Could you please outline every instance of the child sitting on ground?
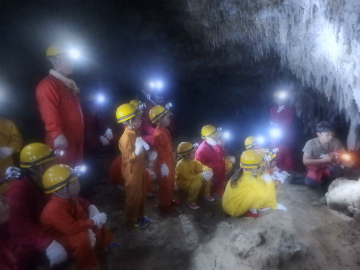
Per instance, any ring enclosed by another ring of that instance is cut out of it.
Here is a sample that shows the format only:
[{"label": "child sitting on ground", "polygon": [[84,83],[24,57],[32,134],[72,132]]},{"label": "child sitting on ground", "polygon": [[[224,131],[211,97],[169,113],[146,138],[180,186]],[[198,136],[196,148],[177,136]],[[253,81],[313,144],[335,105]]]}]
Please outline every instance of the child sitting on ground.
[{"label": "child sitting on ground", "polygon": [[96,207],[78,196],[80,191],[80,185],[78,179],[81,172],[85,169],[81,167],[77,167],[73,170],[70,166],[59,164],[61,165],[55,165],[46,170],[43,176],[43,184],[45,193],[52,193],[51,198],[41,213],[40,220],[45,233],[49,235],[63,246],[75,261],[77,269],[85,270],[90,269],[98,265],[98,261],[95,253],[94,248],[104,251],[114,239],[104,225],[106,221],[107,217],[105,213],[100,213]]},{"label": "child sitting on ground", "polygon": [[188,193],[188,197],[186,201],[189,208],[194,210],[199,208],[199,205],[196,203],[201,193],[202,198],[208,201],[214,201],[214,198],[210,196],[211,181],[213,174],[212,170],[208,167],[203,165],[199,162],[195,160],[195,152],[197,148],[197,145],[193,145],[188,142],[183,142],[179,144],[177,150],[178,154],[181,158],[177,163],[175,171],[176,171],[176,182],[179,189]]}]

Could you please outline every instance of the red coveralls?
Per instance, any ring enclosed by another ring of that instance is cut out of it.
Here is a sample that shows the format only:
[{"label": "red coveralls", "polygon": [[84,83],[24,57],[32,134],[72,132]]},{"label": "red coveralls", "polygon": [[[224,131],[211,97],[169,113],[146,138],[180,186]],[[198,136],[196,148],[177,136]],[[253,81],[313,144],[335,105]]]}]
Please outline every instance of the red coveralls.
[{"label": "red coveralls", "polygon": [[17,248],[13,251],[17,261],[19,269],[28,269],[35,259],[49,247],[53,240],[42,231],[39,220],[41,212],[46,203],[46,197],[35,184],[32,179],[25,176],[23,178],[12,181],[6,195],[9,205],[9,213],[8,228],[11,242],[16,245]]},{"label": "red coveralls", "polygon": [[8,229],[8,225],[9,224],[5,223],[0,225],[0,265],[2,270],[16,270],[20,269],[17,266],[17,261],[15,257],[13,245],[12,241],[10,239]]},{"label": "red coveralls", "polygon": [[54,150],[54,140],[58,135],[62,134],[66,137],[68,144],[64,156],[58,158],[58,163],[66,164],[72,167],[80,164],[83,159],[83,149],[84,133],[83,116],[78,97],[70,90],[58,79],[51,75],[49,75],[42,80],[37,86],[36,91],[36,96],[41,117],[45,125],[46,132],[45,137],[46,144]]},{"label": "red coveralls", "polygon": [[92,229],[96,236],[96,243],[95,248],[103,249],[114,240],[108,230],[103,225],[101,229],[94,227],[94,222],[87,217],[86,211],[90,204],[80,197],[68,199],[52,195],[50,200],[43,210],[40,219],[43,226],[44,232],[51,236],[63,246],[75,261],[77,269],[82,270],[90,269],[99,264],[95,253],[91,246],[87,230]]},{"label": "red coveralls", "polygon": [[293,141],[293,137],[291,127],[292,121],[293,123],[294,113],[293,109],[289,106],[285,105],[285,109],[278,113],[277,112],[279,106],[277,105],[270,109],[270,120],[281,128],[283,133],[283,141],[276,146],[279,150],[277,154],[276,162],[277,166],[282,170],[289,171],[293,170],[294,161],[293,160],[291,150],[291,146]]},{"label": "red coveralls", "polygon": [[[166,208],[171,206],[172,198],[172,193],[174,188],[175,172],[175,164],[172,147],[172,142],[171,137],[169,131],[165,128],[157,126],[153,135],[154,141],[154,148],[158,154],[157,158],[154,162],[154,171],[157,177],[159,188],[158,192],[159,200],[159,208]],[[162,178],[161,171],[161,165],[165,163],[169,170],[169,175]]]},{"label": "red coveralls", "polygon": [[225,171],[225,149],[218,145],[212,146],[204,140],[200,145],[196,151],[195,155],[195,159],[204,165],[211,168],[214,174],[213,179],[214,189],[214,193],[222,194],[224,190],[226,178]]}]

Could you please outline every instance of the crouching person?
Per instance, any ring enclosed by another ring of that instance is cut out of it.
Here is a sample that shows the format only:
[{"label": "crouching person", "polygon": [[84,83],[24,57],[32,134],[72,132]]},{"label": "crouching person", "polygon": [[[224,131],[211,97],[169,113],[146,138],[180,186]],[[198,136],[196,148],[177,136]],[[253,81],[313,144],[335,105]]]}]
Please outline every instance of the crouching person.
[{"label": "crouching person", "polygon": [[224,211],[228,214],[232,216],[238,217],[243,215],[251,217],[256,217],[259,215],[258,210],[270,208],[274,209],[285,210],[287,209],[281,205],[276,205],[276,196],[274,183],[272,177],[264,171],[266,164],[261,153],[254,150],[247,150],[242,153],[240,164],[241,169],[239,174],[233,176],[227,184],[222,200],[222,206]]},{"label": "crouching person", "polygon": [[107,217],[105,213],[99,213],[96,207],[78,196],[80,189],[78,178],[84,167],[76,167],[74,170],[70,167],[62,164],[53,166],[46,170],[43,176],[43,184],[45,193],[52,193],[51,198],[41,213],[40,220],[45,233],[52,237],[63,246],[74,260],[77,268],[83,270],[90,269],[98,265],[98,261],[94,249],[103,250],[111,243],[113,239],[110,233],[104,226]]},{"label": "crouching person", "polygon": [[184,191],[188,193],[188,197],[186,201],[189,208],[194,210],[199,208],[197,202],[200,195],[207,201],[214,201],[214,198],[210,196],[211,180],[213,176],[212,170],[208,167],[203,165],[199,162],[195,160],[195,152],[197,148],[197,145],[193,145],[188,142],[183,142],[179,144],[177,150],[178,154],[181,158],[177,163],[175,171],[176,173],[176,182],[180,190]]}]

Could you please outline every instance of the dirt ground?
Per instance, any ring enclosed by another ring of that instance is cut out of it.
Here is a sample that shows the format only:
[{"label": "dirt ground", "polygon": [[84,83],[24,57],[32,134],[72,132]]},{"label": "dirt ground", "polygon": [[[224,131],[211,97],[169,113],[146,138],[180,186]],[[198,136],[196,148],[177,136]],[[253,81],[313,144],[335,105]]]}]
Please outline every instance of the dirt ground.
[{"label": "dirt ground", "polygon": [[293,186],[286,183],[277,188],[277,201],[288,208],[287,212],[272,210],[261,213],[259,218],[232,218],[223,213],[221,209],[221,200],[217,198],[215,202],[200,201],[200,210],[191,210],[185,205],[184,194],[176,193],[182,202],[176,213],[169,216],[160,213],[156,206],[156,198],[147,199],[147,215],[155,221],[147,229],[140,231],[127,231],[124,226],[124,192],[105,184],[97,186],[92,192],[92,199],[99,209],[108,213],[108,227],[120,243],[120,247],[114,250],[109,254],[101,258],[102,264],[98,269],[140,270],[145,269],[198,270],[221,269],[265,269],[360,269],[360,226],[349,217],[329,209],[322,202],[323,193],[311,190],[303,186]]}]

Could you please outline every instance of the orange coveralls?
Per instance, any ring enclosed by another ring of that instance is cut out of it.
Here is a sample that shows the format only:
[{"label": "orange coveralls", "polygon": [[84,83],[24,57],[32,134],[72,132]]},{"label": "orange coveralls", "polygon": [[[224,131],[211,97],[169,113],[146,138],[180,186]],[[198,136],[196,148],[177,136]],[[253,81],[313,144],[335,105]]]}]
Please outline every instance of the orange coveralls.
[{"label": "orange coveralls", "polygon": [[41,117],[45,125],[45,139],[46,143],[50,148],[54,149],[54,140],[58,135],[63,134],[66,138],[68,145],[63,156],[57,158],[58,163],[65,164],[73,167],[80,164],[83,159],[83,150],[84,132],[83,115],[78,97],[70,90],[58,79],[51,75],[49,75],[42,80],[37,86],[36,91],[36,96]]},{"label": "orange coveralls", "polygon": [[45,233],[60,243],[74,259],[77,269],[82,270],[90,269],[99,264],[95,253],[91,246],[87,230],[92,229],[96,236],[96,243],[95,248],[101,249],[107,247],[114,239],[104,225],[101,229],[94,227],[94,222],[87,217],[86,210],[79,204],[78,200],[85,201],[80,197],[68,199],[69,198],[63,198],[53,195],[43,210],[40,217],[40,221],[43,227]]},{"label": "orange coveralls", "polygon": [[[172,193],[174,188],[175,170],[175,165],[172,147],[172,140],[169,131],[165,128],[157,126],[153,135],[154,141],[154,148],[158,154],[157,158],[154,163],[154,171],[157,177],[159,188],[158,197],[159,195],[159,207],[162,208],[170,207],[172,199]],[[169,175],[162,178],[161,171],[161,165],[165,163],[169,170]]]},{"label": "orange coveralls", "polygon": [[144,216],[146,199],[146,192],[144,176],[145,166],[145,148],[138,157],[135,154],[135,142],[137,137],[140,135],[135,131],[125,128],[124,132],[120,138],[119,143],[119,148],[122,155],[122,163],[121,170],[125,183],[126,205],[125,207],[126,211],[126,222],[127,226],[132,227],[138,220]]}]

